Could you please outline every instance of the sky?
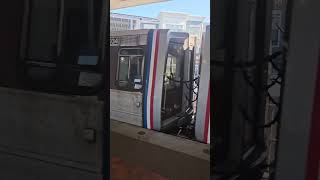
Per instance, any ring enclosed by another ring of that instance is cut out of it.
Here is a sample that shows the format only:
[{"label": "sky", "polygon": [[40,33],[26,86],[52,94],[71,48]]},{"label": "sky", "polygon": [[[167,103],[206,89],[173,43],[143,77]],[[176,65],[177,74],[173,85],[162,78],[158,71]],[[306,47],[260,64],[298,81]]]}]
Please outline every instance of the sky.
[{"label": "sky", "polygon": [[111,12],[118,13],[134,15],[141,16],[150,17],[154,18],[158,16],[159,12],[163,11],[180,12],[188,13],[189,14],[202,16],[206,17],[205,22],[210,22],[210,0],[170,0],[170,1],[151,4],[132,7],[116,10],[111,11]]}]

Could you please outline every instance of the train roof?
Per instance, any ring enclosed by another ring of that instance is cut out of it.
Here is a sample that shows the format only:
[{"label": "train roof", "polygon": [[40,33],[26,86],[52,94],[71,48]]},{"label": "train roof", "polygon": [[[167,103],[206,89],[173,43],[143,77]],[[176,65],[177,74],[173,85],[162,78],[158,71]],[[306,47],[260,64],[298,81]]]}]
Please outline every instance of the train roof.
[{"label": "train roof", "polygon": [[142,29],[138,30],[133,30],[117,31],[112,31],[110,32],[110,36],[123,36],[138,35],[144,35],[148,34],[148,32],[152,29]]},{"label": "train roof", "polygon": [[[132,30],[116,31],[112,31],[110,32],[110,36],[124,36],[141,35],[147,35],[150,30],[155,30],[153,29],[140,29],[136,30]],[[180,36],[184,37],[190,35],[186,32],[179,32],[171,31],[173,33],[178,36]],[[159,29],[165,31],[170,31],[169,29],[168,29]]]},{"label": "train roof", "polygon": [[[149,31],[153,29],[141,29],[139,30],[134,30],[116,31],[112,31],[110,34],[110,38],[114,38],[117,40],[112,41],[113,45],[116,46],[129,46],[146,45],[147,43],[147,36]],[[174,41],[178,43],[183,43],[185,39],[189,37],[189,34],[185,32],[171,32],[172,37],[171,37],[170,41]],[[168,32],[170,30],[166,29],[162,29],[160,30]]]}]

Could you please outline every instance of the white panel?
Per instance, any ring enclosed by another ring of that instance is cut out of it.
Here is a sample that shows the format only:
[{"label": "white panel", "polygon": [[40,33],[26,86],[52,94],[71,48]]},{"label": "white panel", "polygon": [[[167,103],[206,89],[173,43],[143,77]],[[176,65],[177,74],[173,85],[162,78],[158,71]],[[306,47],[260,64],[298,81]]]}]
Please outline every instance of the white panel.
[{"label": "white panel", "polygon": [[131,92],[116,90],[110,89],[110,117],[111,119],[139,126],[143,126],[142,111],[142,94],[139,92]]},{"label": "white panel", "polygon": [[[27,153],[27,157],[31,157],[30,153],[36,155],[38,160],[54,161],[58,161],[65,165],[69,162],[76,162],[90,166],[90,168],[99,169],[99,164],[101,161],[102,155],[100,149],[101,145],[103,106],[102,102],[97,101],[95,97],[84,97],[53,95],[42,93],[37,93],[12,89],[0,88],[0,149],[6,148],[9,153],[15,152],[20,155]],[[88,143],[83,136],[83,131],[88,128],[95,129],[97,133],[97,143]]]},{"label": "white panel", "polygon": [[202,61],[200,67],[201,70],[200,75],[198,98],[197,105],[196,120],[195,131],[196,139],[200,141],[204,141],[205,123],[206,114],[207,106],[208,92],[210,84],[210,30],[208,30],[205,34],[203,39],[204,39],[202,46],[202,52],[201,56]]},{"label": "white panel", "polygon": [[168,31],[166,30],[160,30],[159,42],[158,57],[156,73],[156,83],[154,93],[155,94],[154,101],[154,129],[156,130],[160,130],[161,128],[161,105],[163,84],[163,80],[165,64],[166,59],[165,58],[167,53],[168,45]]}]

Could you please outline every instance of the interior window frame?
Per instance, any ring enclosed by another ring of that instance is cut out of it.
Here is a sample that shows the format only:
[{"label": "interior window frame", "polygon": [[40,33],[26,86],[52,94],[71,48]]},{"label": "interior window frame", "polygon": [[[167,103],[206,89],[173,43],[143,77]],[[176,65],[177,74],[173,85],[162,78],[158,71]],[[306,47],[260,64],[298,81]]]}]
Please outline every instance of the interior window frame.
[{"label": "interior window frame", "polygon": [[[120,48],[118,51],[118,55],[117,70],[116,77],[117,87],[120,88],[124,88],[129,89],[129,87],[122,87],[119,85],[120,79],[119,81],[120,71],[120,58],[123,57],[129,57],[128,60],[129,60],[128,65],[128,79],[130,79],[130,73],[131,61],[132,57],[142,57],[141,64],[140,72],[141,78],[141,84],[143,87],[143,79],[144,67],[145,57],[143,48],[139,47],[130,48],[128,47],[123,47],[125,48]],[[124,50],[137,50],[137,53],[139,50],[143,53],[139,54],[121,54],[121,50],[122,52]],[[131,82],[127,81],[128,84]],[[141,89],[143,89],[142,87]],[[132,90],[131,88],[130,90]]]},{"label": "interior window frame", "polygon": [[[56,38],[56,41],[54,45],[55,50],[51,52],[51,55],[47,57],[43,57],[39,58],[40,57],[34,57],[31,52],[32,44],[32,25],[34,25],[33,12],[35,8],[34,6],[35,0],[28,0],[30,1],[26,1],[26,5],[24,11],[25,11],[24,16],[24,23],[22,33],[21,47],[22,45],[21,51],[23,51],[20,55],[22,59],[26,58],[35,61],[53,62],[57,59],[58,55],[58,50],[60,35],[60,22],[61,18],[60,18],[63,5],[60,1],[57,1],[56,16],[57,20],[56,25],[56,32],[51,34],[55,34]],[[34,56],[38,56],[40,55],[36,55]]]}]

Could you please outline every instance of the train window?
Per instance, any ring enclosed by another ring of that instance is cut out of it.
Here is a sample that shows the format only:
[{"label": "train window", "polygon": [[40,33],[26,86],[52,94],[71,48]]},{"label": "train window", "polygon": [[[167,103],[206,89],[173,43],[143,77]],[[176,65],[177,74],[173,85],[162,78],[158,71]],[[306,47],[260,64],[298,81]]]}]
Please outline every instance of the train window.
[{"label": "train window", "polygon": [[135,56],[131,58],[129,66],[129,79],[130,77],[132,82],[133,81],[135,80],[133,79],[140,78],[139,76],[141,76],[141,71],[142,57],[136,56]]},{"label": "train window", "polygon": [[177,74],[176,69],[177,71],[176,65],[177,67],[177,58],[174,56],[170,54],[168,54],[166,67],[166,71],[165,75],[166,73],[165,83],[166,85],[170,85],[171,84],[169,79],[170,77],[174,79],[177,79],[175,78]]},{"label": "train window", "polygon": [[[181,70],[183,64],[182,59],[183,61],[183,53],[182,44],[169,44],[166,66],[165,71],[166,76],[165,77],[165,85],[170,89],[178,87],[182,86],[181,85],[181,83],[174,81],[178,81],[181,80]],[[169,80],[172,79],[173,81]]]},{"label": "train window", "polygon": [[143,55],[143,51],[142,49],[134,48],[130,49],[126,48],[119,50],[118,76],[118,84],[119,88],[123,88],[127,90],[137,90],[141,89],[142,83],[141,85],[142,79],[142,66],[144,57]]},{"label": "train window", "polygon": [[141,55],[142,57],[143,53],[143,50],[141,49],[121,49],[120,51],[120,55],[133,55],[131,56]]},{"label": "train window", "polygon": [[84,0],[68,0],[70,1],[65,1],[65,24],[66,22],[65,29],[65,38],[66,38],[65,42],[65,46],[68,47],[68,54],[73,53],[79,51],[79,49],[84,49],[88,48],[89,44],[91,43],[95,44],[95,39],[93,38],[96,34],[91,30],[96,28],[95,26],[91,26],[91,17],[93,12],[92,11],[88,5],[88,1]]},{"label": "train window", "polygon": [[60,7],[57,1],[39,0],[32,0],[31,3],[32,10],[30,13],[30,17],[28,37],[28,41],[27,56],[32,59],[40,59],[46,61],[51,61],[55,59],[57,55],[57,45],[58,31],[57,31],[59,24],[58,25],[59,19],[59,11]]},{"label": "train window", "polygon": [[119,81],[127,82],[128,81],[128,77],[129,61],[129,57],[120,57],[119,66]]}]

